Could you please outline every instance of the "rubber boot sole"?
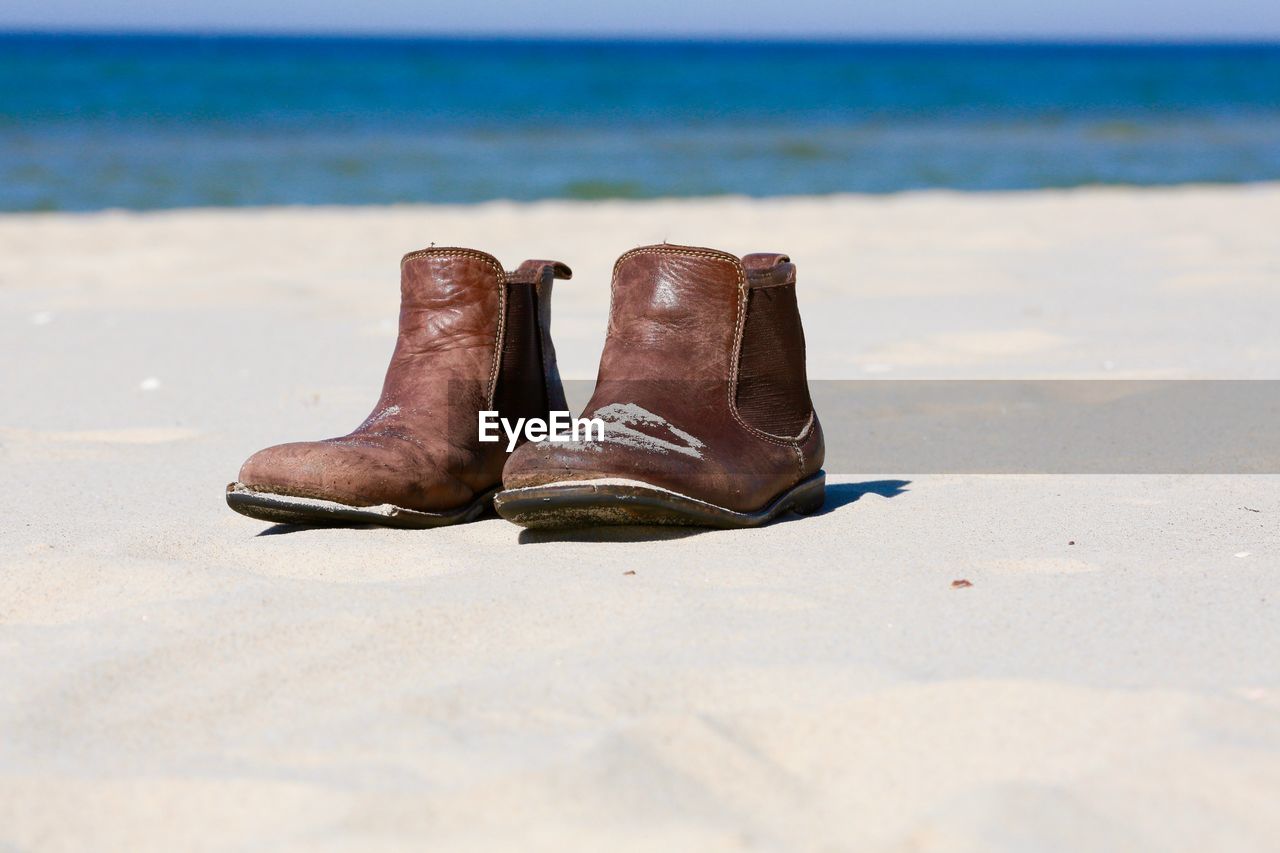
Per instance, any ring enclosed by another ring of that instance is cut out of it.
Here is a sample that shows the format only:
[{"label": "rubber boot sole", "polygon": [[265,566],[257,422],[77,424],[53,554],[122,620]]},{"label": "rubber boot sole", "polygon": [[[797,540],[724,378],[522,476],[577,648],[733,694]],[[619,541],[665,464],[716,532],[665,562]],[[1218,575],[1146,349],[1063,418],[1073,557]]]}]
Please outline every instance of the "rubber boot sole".
[{"label": "rubber boot sole", "polygon": [[454,511],[436,513],[419,511],[388,504],[360,507],[325,500],[254,490],[240,483],[230,483],[226,491],[226,503],[232,510],[252,518],[273,523],[331,527],[340,526],[375,525],[398,528],[425,529],[469,522],[478,518],[491,506],[497,487],[482,494],[466,506]]},{"label": "rubber boot sole", "polygon": [[638,481],[621,480],[568,481],[507,490],[498,493],[494,500],[495,509],[505,519],[526,528],[540,529],[573,528],[600,525],[668,525],[725,528],[747,528],[760,526],[788,512],[806,515],[821,509],[825,500],[825,473],[820,471],[781,494],[761,509],[749,512],[739,512]]}]

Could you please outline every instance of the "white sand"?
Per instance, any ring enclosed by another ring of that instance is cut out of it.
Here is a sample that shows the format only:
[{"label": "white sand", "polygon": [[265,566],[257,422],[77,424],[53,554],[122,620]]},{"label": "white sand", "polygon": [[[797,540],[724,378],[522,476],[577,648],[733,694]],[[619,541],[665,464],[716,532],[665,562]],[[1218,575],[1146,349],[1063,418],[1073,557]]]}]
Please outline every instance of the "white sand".
[{"label": "white sand", "polygon": [[555,334],[566,376],[592,377],[603,336],[611,260],[632,245],[665,239],[744,251],[790,251],[797,263],[815,377],[1280,377],[1280,186],[989,195],[377,209],[0,216],[0,850],[353,849],[1240,851],[1280,849],[1280,477],[1181,476],[973,477],[834,471],[827,513],[747,532],[589,532],[566,539],[525,533],[497,519],[438,531],[320,530],[257,536],[269,527],[231,513],[221,495],[245,455],[268,443],[344,433],[370,412],[393,339],[399,254],[432,242],[481,246],[511,265],[528,256],[568,260],[578,278],[557,287]]}]

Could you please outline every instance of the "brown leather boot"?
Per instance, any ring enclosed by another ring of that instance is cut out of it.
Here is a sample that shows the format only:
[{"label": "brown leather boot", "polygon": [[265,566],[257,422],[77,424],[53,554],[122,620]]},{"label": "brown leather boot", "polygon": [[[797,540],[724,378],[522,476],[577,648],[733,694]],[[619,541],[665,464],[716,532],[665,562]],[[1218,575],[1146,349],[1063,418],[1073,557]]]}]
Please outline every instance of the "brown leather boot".
[{"label": "brown leather boot", "polygon": [[609,326],[595,391],[583,414],[604,421],[604,440],[526,443],[509,458],[495,506],[503,517],[527,527],[557,527],[593,524],[664,524],[740,527],[756,526],[791,510],[809,514],[824,501],[823,436],[807,389],[803,334],[795,297],[795,267],[784,254],[753,254],[741,259],[720,251],[671,245],[638,248],[621,256],[614,268]]},{"label": "brown leather boot", "polygon": [[239,481],[227,486],[227,505],[245,515],[267,521],[306,524],[371,524],[420,528],[472,521],[490,505],[508,455],[506,442],[482,443],[478,440],[478,412],[496,409],[503,418],[547,417],[549,410],[564,410],[565,404],[549,329],[552,282],[572,276],[567,266],[554,261],[530,260],[508,273],[487,253],[457,248],[432,248],[408,254],[402,260],[399,335],[379,400],[372,414],[353,432],[345,437],[273,446],[254,454],[241,468]]}]

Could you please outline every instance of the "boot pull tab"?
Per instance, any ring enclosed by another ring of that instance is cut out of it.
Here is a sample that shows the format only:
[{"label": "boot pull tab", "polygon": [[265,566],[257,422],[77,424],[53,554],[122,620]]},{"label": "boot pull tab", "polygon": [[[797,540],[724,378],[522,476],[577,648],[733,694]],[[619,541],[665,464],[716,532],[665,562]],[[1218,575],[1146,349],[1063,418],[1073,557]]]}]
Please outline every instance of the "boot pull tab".
[{"label": "boot pull tab", "polygon": [[543,280],[549,269],[554,279],[568,280],[572,278],[572,271],[565,263],[552,260],[530,259],[525,261],[508,277],[512,280],[538,282]]},{"label": "boot pull tab", "polygon": [[753,253],[743,256],[742,261],[749,286],[753,288],[791,284],[796,282],[796,270],[788,255],[777,253]]}]

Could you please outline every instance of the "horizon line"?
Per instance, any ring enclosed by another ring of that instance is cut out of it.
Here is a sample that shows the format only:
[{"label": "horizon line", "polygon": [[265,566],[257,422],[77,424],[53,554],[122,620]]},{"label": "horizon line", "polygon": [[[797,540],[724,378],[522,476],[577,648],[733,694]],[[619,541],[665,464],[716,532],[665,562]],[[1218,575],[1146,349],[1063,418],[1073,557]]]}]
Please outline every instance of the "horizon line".
[{"label": "horizon line", "polygon": [[788,34],[708,33],[552,32],[528,34],[485,31],[402,31],[280,28],[276,29],[196,28],[12,27],[0,26],[0,36],[70,37],[287,39],[291,40],[330,39],[403,41],[514,42],[684,43],[697,44],[741,43],[746,44],[914,45],[927,46],[1011,46],[1030,45],[1057,46],[1280,46],[1280,34],[1264,36],[1223,34],[1211,35],[1072,35],[1016,34],[915,35],[899,34]]}]

